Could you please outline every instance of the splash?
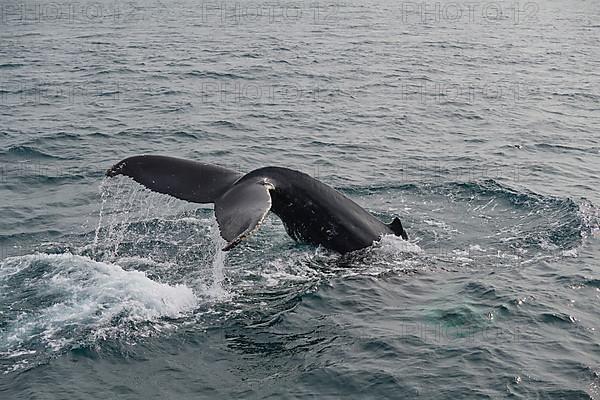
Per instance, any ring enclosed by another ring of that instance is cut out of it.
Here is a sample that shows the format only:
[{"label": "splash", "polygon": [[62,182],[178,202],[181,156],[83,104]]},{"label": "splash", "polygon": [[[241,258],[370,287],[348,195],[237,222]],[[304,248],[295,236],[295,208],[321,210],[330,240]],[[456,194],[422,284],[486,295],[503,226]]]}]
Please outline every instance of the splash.
[{"label": "splash", "polygon": [[[190,224],[191,220],[198,221],[187,214],[191,212],[192,205],[174,198],[149,191],[140,185],[134,184],[127,178],[120,177],[103,180],[100,189],[101,201],[98,224],[95,230],[91,253],[98,261],[118,262],[119,258],[125,256],[141,256],[168,260],[161,253],[168,251],[168,256],[176,256],[176,251],[169,251],[176,246],[189,246],[196,237],[173,229],[178,219],[183,219],[182,224]],[[183,241],[172,232],[177,232],[184,240],[187,236],[188,241]],[[163,242],[172,246],[158,246],[157,242]],[[199,230],[194,229],[194,234]]]},{"label": "splash", "polygon": [[[100,190],[102,201],[91,254],[99,261],[114,263],[128,268],[146,270],[157,278],[164,277],[171,281],[178,280],[192,286],[199,295],[211,301],[229,299],[230,295],[225,288],[225,273],[226,253],[221,250],[225,244],[219,233],[219,229],[212,210],[198,210],[198,205],[181,201],[172,197],[152,192],[124,177],[103,181]],[[199,213],[208,215],[204,218],[198,218]]]},{"label": "splash", "polygon": [[211,229],[211,241],[213,245],[214,254],[212,261],[212,283],[207,292],[213,297],[220,299],[229,298],[230,294],[224,287],[225,274],[224,276],[225,262],[228,254],[222,250],[226,244],[225,240],[221,238],[219,228],[216,219],[213,219],[213,223]]},{"label": "splash", "polygon": [[69,254],[51,255],[42,254],[10,258],[0,263],[0,284],[4,289],[0,295],[0,309],[7,324],[0,333],[0,352],[13,360],[26,361],[16,365],[34,365],[55,353],[67,350],[74,346],[89,345],[105,339],[118,338],[132,340],[159,332],[163,333],[174,326],[167,319],[183,318],[197,308],[198,300],[191,288],[183,284],[171,285],[157,282],[148,278],[145,273],[137,271],[125,271],[118,265],[95,261],[87,257]]},{"label": "splash", "polygon": [[395,256],[401,255],[407,253],[412,253],[419,254],[424,252],[417,244],[405,240],[397,236],[393,235],[384,235],[379,242],[375,244],[374,250],[377,252],[390,255]]},{"label": "splash", "polygon": [[584,238],[598,236],[600,231],[600,208],[597,207],[588,200],[583,198],[579,206],[578,213],[582,223],[581,237]]},{"label": "splash", "polygon": [[98,223],[96,228],[92,247],[93,247],[94,251],[97,249],[100,232],[100,228],[102,227],[103,219],[103,215],[107,200],[106,191],[106,186],[107,178],[104,178],[101,183],[99,190],[101,198],[101,204],[99,210]]},{"label": "splash", "polygon": [[178,319],[196,318],[195,313],[206,305],[211,306],[233,298],[226,286],[227,253],[221,250],[225,246],[212,211],[200,209],[195,205],[152,192],[122,179],[103,180],[100,186],[101,203],[98,214],[98,223],[87,244],[71,253],[32,255],[7,259],[0,264],[0,312],[10,323],[0,333],[0,353],[8,362],[0,362],[0,372],[6,373],[35,366],[56,354],[81,346],[97,346],[104,340],[131,343],[154,334],[164,334],[179,325]]}]

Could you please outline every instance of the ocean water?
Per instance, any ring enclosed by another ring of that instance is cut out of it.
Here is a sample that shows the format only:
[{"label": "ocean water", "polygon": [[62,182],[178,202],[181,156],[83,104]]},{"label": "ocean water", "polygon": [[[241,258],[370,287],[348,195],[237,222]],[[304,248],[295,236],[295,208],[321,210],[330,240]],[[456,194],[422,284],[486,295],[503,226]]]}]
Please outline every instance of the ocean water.
[{"label": "ocean water", "polygon": [[[528,2],[397,2],[389,1],[275,2],[113,1],[63,3],[1,0],[0,21],[0,399],[482,399],[600,399],[600,269],[599,265],[600,71],[600,4],[591,0]],[[342,191],[384,221],[400,216],[411,241],[386,236],[372,247],[346,256],[292,241],[275,215],[242,245],[224,254],[211,207],[188,203],[150,192],[128,178],[104,179],[104,170],[123,157],[146,153],[185,157],[244,171],[267,165],[280,165],[304,171]]]}]

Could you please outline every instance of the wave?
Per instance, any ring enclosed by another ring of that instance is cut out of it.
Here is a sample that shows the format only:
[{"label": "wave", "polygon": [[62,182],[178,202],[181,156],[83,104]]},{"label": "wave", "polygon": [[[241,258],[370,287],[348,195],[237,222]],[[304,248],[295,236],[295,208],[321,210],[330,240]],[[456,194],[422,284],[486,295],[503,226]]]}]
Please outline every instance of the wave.
[{"label": "wave", "polygon": [[[9,258],[0,265],[0,309],[6,316],[0,336],[0,351],[8,361],[0,364],[2,371],[7,372],[45,362],[54,355],[81,346],[99,346],[103,340],[134,341],[181,324],[172,319],[201,318],[212,300],[223,317],[240,318],[249,314],[261,322],[292,308],[316,287],[329,280],[417,273],[425,269],[463,268],[468,265],[492,269],[499,263],[515,262],[519,266],[550,256],[574,257],[586,234],[598,229],[598,210],[591,202],[553,197],[511,188],[494,181],[428,184],[416,183],[375,187],[356,187],[343,189],[351,196],[367,202],[384,221],[400,214],[411,228],[409,243],[389,234],[372,247],[343,256],[328,250],[292,242],[278,218],[270,217],[259,231],[227,256],[220,252],[218,230],[210,210],[151,192],[125,179],[103,182],[101,217],[96,230],[78,241],[85,243],[80,249],[69,247],[74,254],[40,254]],[[389,199],[401,195],[404,201],[393,203],[408,208],[410,212],[389,208]],[[436,252],[437,245],[450,245],[445,253]]]},{"label": "wave", "polygon": [[8,156],[24,158],[39,159],[47,159],[64,160],[64,158],[53,155],[45,152],[34,147],[23,145],[16,146],[11,146],[5,151],[3,153]]},{"label": "wave", "polygon": [[183,317],[195,309],[198,299],[191,288],[182,284],[170,285],[149,279],[145,273],[133,270],[127,271],[118,265],[95,261],[87,257],[70,254],[37,254],[5,259],[0,265],[0,309],[3,315],[0,337],[0,354],[11,359],[9,363],[0,362],[0,367],[4,373],[23,368],[29,368],[46,361],[54,355],[76,347],[93,345],[99,341],[114,338],[133,340],[167,330],[173,325],[168,320]]}]

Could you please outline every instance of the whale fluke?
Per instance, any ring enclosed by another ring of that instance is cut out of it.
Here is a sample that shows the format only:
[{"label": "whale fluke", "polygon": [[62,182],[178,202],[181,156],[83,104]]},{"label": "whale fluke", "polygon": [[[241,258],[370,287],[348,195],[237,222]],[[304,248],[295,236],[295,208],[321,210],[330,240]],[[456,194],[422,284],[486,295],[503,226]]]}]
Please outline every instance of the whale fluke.
[{"label": "whale fluke", "polygon": [[269,191],[273,186],[265,182],[256,182],[247,180],[235,184],[219,198],[215,202],[215,214],[220,230],[222,237],[230,243],[222,250],[227,251],[239,244],[242,240],[251,234],[261,225],[270,209],[272,204],[271,197]]},{"label": "whale fluke", "polygon": [[260,227],[270,210],[282,220],[288,234],[294,239],[322,246],[343,253],[349,252],[370,246],[384,234],[394,234],[408,241],[408,236],[399,219],[395,217],[390,224],[384,224],[359,205],[335,189],[301,172],[281,167],[263,167],[244,175],[219,166],[164,156],[145,155],[131,157],[118,162],[106,172],[107,176],[127,175],[151,190],[191,202],[215,204],[215,214],[221,235],[228,243],[223,250],[229,250],[237,245]]},{"label": "whale fluke", "polygon": [[143,155],[126,158],[107,170],[106,175],[110,177],[118,175],[126,175],[153,191],[170,195],[179,199],[197,203],[212,203],[232,186],[243,174],[220,166],[172,157],[153,155]]}]

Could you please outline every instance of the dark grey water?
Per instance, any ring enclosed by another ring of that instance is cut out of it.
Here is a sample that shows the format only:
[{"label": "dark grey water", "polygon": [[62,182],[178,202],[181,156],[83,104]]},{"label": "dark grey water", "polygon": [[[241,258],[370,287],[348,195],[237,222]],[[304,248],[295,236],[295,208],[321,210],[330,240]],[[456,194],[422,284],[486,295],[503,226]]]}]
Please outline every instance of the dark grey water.
[{"label": "dark grey water", "polygon": [[[0,211],[0,399],[16,399],[415,398],[487,398],[600,399],[600,386],[598,197],[600,138],[600,4],[592,1],[442,3],[380,2],[293,2],[284,3],[160,1],[62,3],[1,0],[0,31]],[[345,257],[291,241],[275,216],[245,244],[226,255],[216,251],[219,244],[211,209],[153,194],[126,179],[103,181],[103,171],[117,160],[138,153],[167,154],[211,162],[246,171],[268,164],[300,169],[336,187],[385,221],[400,215],[411,239],[409,244],[387,236],[373,248]]]}]

